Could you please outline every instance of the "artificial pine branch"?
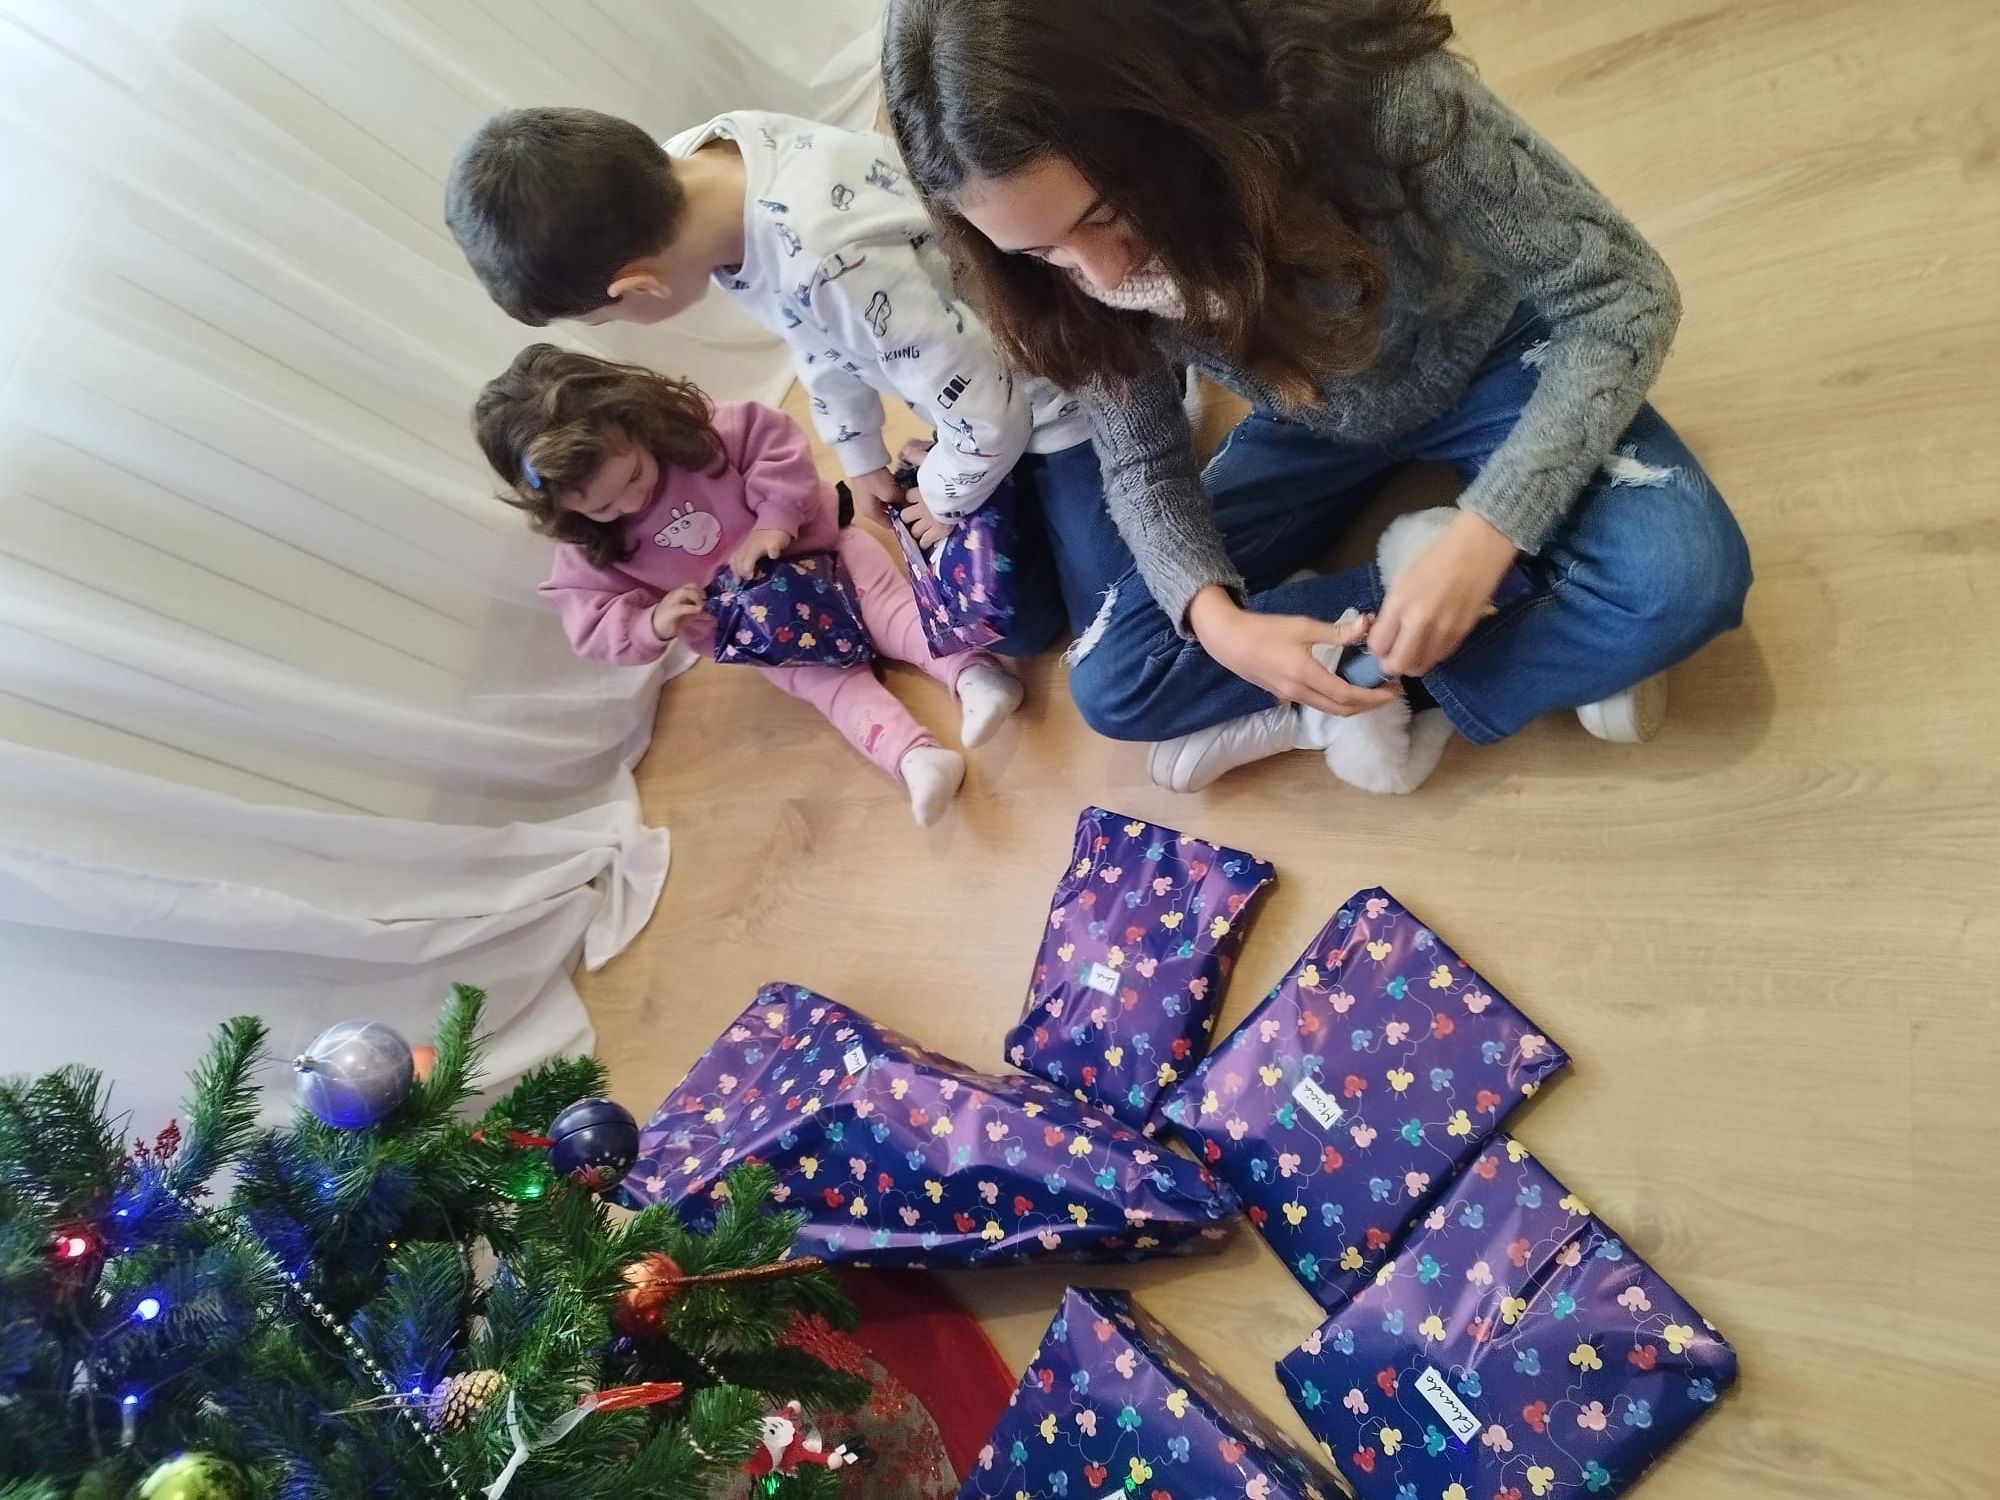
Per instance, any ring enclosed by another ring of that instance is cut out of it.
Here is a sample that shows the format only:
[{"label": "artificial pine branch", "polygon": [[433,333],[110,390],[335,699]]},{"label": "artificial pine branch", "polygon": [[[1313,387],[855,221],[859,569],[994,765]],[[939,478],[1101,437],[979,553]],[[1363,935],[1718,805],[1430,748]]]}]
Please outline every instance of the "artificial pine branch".
[{"label": "artificial pine branch", "polygon": [[609,1076],[602,1063],[590,1056],[555,1060],[531,1070],[486,1113],[479,1125],[488,1135],[511,1128],[530,1133],[542,1133],[564,1108],[582,1098],[603,1095]]},{"label": "artificial pine branch", "polygon": [[11,1184],[49,1207],[80,1214],[103,1195],[107,1185],[120,1179],[124,1162],[123,1137],[105,1117],[107,1094],[100,1072],[73,1065],[44,1075],[23,1086],[17,1081],[0,1082],[0,1183]]},{"label": "artificial pine branch", "polygon": [[260,1061],[267,1028],[254,1016],[237,1016],[222,1024],[207,1055],[191,1077],[190,1093],[183,1110],[188,1123],[180,1150],[164,1172],[164,1184],[170,1193],[185,1195],[199,1192],[218,1171],[235,1160],[252,1140],[258,1109],[258,1091],[250,1075]]},{"label": "artificial pine branch", "polygon": [[404,1247],[393,1254],[384,1290],[354,1316],[349,1328],[387,1372],[400,1390],[427,1389],[437,1381],[460,1336],[467,1286],[463,1253],[456,1243],[432,1242]]},{"label": "artificial pine branch", "polygon": [[832,1368],[805,1350],[779,1345],[763,1349],[717,1350],[709,1356],[711,1365],[729,1384],[763,1391],[781,1402],[795,1400],[811,1411],[849,1410],[867,1398],[869,1388],[863,1379]]},{"label": "artificial pine branch", "polygon": [[442,1008],[435,1029],[436,1057],[428,1077],[415,1083],[403,1111],[409,1124],[420,1129],[453,1120],[460,1105],[471,1096],[483,1044],[476,1032],[486,998],[483,991],[468,985],[454,985],[451,996]]}]

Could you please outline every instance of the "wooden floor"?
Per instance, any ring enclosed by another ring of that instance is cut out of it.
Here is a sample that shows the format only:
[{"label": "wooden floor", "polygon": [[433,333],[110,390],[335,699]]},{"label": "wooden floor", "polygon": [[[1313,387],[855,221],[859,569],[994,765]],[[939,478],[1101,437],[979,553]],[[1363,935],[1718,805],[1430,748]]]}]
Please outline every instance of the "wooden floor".
[{"label": "wooden floor", "polygon": [[[1377,801],[1335,784],[1311,755],[1289,755],[1185,800],[1149,787],[1138,749],[1097,739],[1078,723],[1053,662],[1037,666],[1021,724],[978,755],[960,808],[939,830],[913,828],[900,790],[843,748],[815,716],[748,675],[707,667],[672,685],[641,782],[651,818],[672,828],[675,864],[660,913],[629,954],[584,984],[621,1097],[648,1108],[764,979],[807,982],[978,1066],[997,1067],[1078,807],[1097,801],[1263,853],[1282,875],[1230,995],[1233,1024],[1350,891],[1380,881],[1401,896],[1569,1047],[1577,1066],[1522,1123],[1521,1136],[1737,1343],[1742,1388],[1643,1488],[1649,1500],[1993,1497],[2000,1487],[2000,1030],[2000,755],[2000,89],[2000,7],[1987,0],[1463,0],[1457,18],[1484,75],[1634,215],[1679,272],[1688,315],[1657,397],[1739,510],[1758,564],[1747,625],[1676,672],[1668,731],[1644,749],[1605,746],[1559,718],[1485,751],[1458,744],[1419,796]],[[1257,1402],[1291,1423],[1270,1363],[1317,1322],[1314,1307],[1247,1227],[1219,1258],[1114,1272],[1052,1268],[955,1277],[1012,1363],[1025,1363],[1066,1277],[1125,1283]],[[899,689],[942,732],[955,720],[934,685],[902,674]]]}]

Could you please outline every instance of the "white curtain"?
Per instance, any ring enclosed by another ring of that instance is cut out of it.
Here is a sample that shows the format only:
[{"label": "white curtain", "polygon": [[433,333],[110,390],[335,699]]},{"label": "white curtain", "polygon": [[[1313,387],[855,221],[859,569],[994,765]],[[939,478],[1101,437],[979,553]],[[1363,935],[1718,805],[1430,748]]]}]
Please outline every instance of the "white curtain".
[{"label": "white curtain", "polygon": [[[875,0],[0,0],[0,169],[9,220],[0,256],[0,1074],[86,1060],[110,1071],[137,1126],[157,1127],[213,1022],[240,1009],[265,1014],[284,1050],[336,1019],[372,1015],[419,1037],[454,979],[488,988],[501,1076],[591,1039],[568,975],[578,955],[601,964],[645,923],[667,873],[666,831],[642,825],[629,768],[648,743],[664,670],[605,669],[575,660],[534,595],[547,547],[494,499],[466,427],[470,396],[530,337],[487,303],[441,224],[442,177],[456,143],[491,111],[521,103],[583,104],[631,117],[660,137],[727,107],[768,107],[854,124],[873,116]],[[788,376],[776,345],[716,302],[663,329],[593,335],[588,346],[686,374],[719,392],[776,398]]]}]

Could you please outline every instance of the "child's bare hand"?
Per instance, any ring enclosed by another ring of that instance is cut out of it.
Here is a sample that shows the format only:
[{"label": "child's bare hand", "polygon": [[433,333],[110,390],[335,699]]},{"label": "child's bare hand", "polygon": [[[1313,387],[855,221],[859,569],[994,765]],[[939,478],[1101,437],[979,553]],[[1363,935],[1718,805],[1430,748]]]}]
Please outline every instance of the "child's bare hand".
[{"label": "child's bare hand", "polygon": [[945,541],[956,523],[939,519],[927,506],[917,491],[911,490],[901,508],[901,515],[920,547],[927,551]]},{"label": "child's bare hand", "polygon": [[886,520],[887,511],[901,503],[904,492],[889,468],[881,468],[861,475],[849,477],[847,483],[861,517],[879,524]]},{"label": "child's bare hand", "polygon": [[731,555],[728,566],[739,579],[750,580],[764,562],[780,557],[793,540],[791,533],[776,528],[759,528],[748,534]]},{"label": "child's bare hand", "polygon": [[664,642],[674,640],[686,621],[703,610],[704,592],[698,585],[688,584],[676,588],[665,595],[652,609],[652,624],[656,634]]}]

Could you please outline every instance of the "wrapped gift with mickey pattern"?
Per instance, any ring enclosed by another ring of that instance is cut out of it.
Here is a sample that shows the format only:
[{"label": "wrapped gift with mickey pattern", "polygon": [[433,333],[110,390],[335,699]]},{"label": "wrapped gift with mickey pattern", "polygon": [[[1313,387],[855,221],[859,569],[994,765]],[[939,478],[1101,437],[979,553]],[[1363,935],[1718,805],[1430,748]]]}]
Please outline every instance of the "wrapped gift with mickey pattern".
[{"label": "wrapped gift with mickey pattern", "polygon": [[1279,1363],[1279,1377],[1305,1421],[1333,1454],[1363,1500],[1404,1500],[1404,1496],[1579,1500],[1620,1494],[1711,1408],[1736,1375],[1736,1354],[1709,1323],[1517,1142],[1503,1137],[1489,1144],[1454,1181],[1389,1261],[1299,1349]]},{"label": "wrapped gift with mickey pattern", "polygon": [[1120,1292],[1071,1288],[1002,1419],[959,1493],[959,1500],[1154,1500],[1335,1500],[1338,1482]]},{"label": "wrapped gift with mickey pattern", "polygon": [[725,566],[708,585],[703,610],[715,620],[714,660],[776,666],[809,665],[852,666],[872,661],[874,651],[851,585],[835,553],[819,552],[783,557],[766,563],[756,577],[746,582]]},{"label": "wrapped gift with mickey pattern", "polygon": [[[906,563],[923,630],[932,655],[940,658],[992,645],[1004,637],[1014,626],[1013,583],[1016,523],[1013,479],[1006,479],[973,514],[958,521],[943,542],[926,555],[899,511],[890,511],[890,525]],[[897,476],[906,489],[916,485],[916,470],[906,467]]]},{"label": "wrapped gift with mickey pattern", "polygon": [[1276,880],[1273,866],[1253,855],[1096,806],[1080,813],[1068,865],[1054,892],[1022,1018],[1005,1039],[1006,1060],[1065,1088],[1136,1128],[1145,1128],[1160,1092],[1192,1068],[1207,1044],[1236,957],[1265,890]]},{"label": "wrapped gift with mickey pattern", "polygon": [[1378,888],[1360,892],[1345,904],[1260,1006],[1161,1102],[1163,1117],[1239,1192],[1250,1217],[1301,1283],[1329,1310],[1367,1281],[1406,1227],[1495,1132],[1506,1115],[1568,1061],[1563,1051],[1394,897]]},{"label": "wrapped gift with mickey pattern", "polygon": [[985,1076],[921,1047],[808,988],[770,984],[702,1057],[648,1122],[623,1196],[634,1204],[669,1202],[693,1223],[713,1218],[713,1198],[730,1166],[760,1160],[775,1169],[779,1203],[806,1216],[795,1253],[867,1266],[969,1266],[1042,1259],[1121,1260],[1215,1249],[1240,1208],[1233,1193],[1201,1167],[1079,1103],[1041,1080]]}]

